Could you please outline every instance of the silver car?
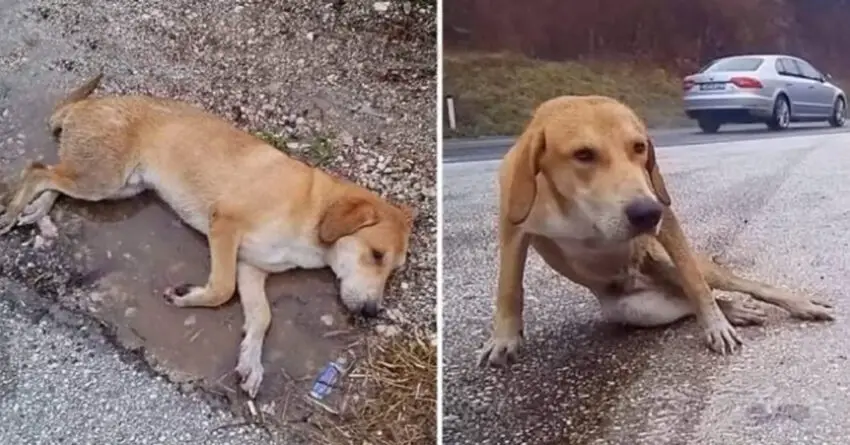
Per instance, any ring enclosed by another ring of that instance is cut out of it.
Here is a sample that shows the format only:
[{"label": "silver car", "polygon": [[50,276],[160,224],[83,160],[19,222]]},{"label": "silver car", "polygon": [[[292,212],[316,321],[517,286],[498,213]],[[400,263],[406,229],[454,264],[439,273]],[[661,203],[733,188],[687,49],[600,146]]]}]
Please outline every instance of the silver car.
[{"label": "silver car", "polygon": [[685,114],[690,118],[697,120],[700,127],[706,133],[716,132],[723,123],[766,123],[771,130],[784,130],[793,122],[827,121],[834,127],[844,126],[846,113],[846,97],[843,90],[830,82],[831,78],[828,74],[824,75],[802,58],[784,55],[741,55],[716,59],[683,80]]}]

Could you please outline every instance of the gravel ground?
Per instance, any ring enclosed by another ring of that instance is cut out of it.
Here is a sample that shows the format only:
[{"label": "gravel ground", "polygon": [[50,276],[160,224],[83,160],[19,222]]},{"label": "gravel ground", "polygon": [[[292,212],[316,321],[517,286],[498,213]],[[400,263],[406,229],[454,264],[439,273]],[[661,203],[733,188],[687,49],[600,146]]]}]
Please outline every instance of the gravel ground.
[{"label": "gravel ground", "polygon": [[833,303],[836,321],[828,323],[799,322],[777,308],[768,308],[770,318],[764,326],[738,328],[745,343],[740,353],[726,357],[709,352],[693,319],[665,329],[623,330],[602,322],[597,302],[588,292],[555,273],[534,253],[530,253],[525,278],[525,346],[518,363],[506,370],[476,368],[476,351],[489,336],[496,271],[496,161],[451,163],[444,167],[444,369],[444,441],[445,445],[523,443],[671,445],[788,445],[850,444],[850,429],[846,417],[850,404],[847,361],[850,301],[846,298],[848,226],[850,160],[847,133],[815,134],[800,130],[778,138],[659,148],[659,163],[685,231],[695,248],[717,255],[740,274]]},{"label": "gravel ground", "polygon": [[[46,138],[45,119],[54,100],[101,69],[106,76],[97,94],[142,93],[180,99],[202,106],[261,136],[296,157],[367,186],[391,200],[404,202],[418,210],[408,264],[391,280],[387,303],[416,324],[434,331],[436,295],[436,62],[434,13],[400,2],[338,1],[324,3],[305,0],[269,1],[218,1],[0,0],[0,125],[0,174],[5,177],[33,158],[54,158],[55,148]],[[11,328],[27,332],[26,340],[10,340],[0,372],[18,375],[17,398],[19,406],[51,408],[43,388],[53,385],[49,398],[77,401],[67,406],[82,406],[79,419],[97,418],[104,405],[97,398],[126,398],[128,414],[115,414],[114,421],[132,423],[134,418],[156,420],[160,412],[181,421],[180,426],[144,423],[115,429],[126,441],[137,427],[166,435],[161,443],[180,443],[181,431],[196,438],[219,420],[203,420],[210,409],[196,396],[183,396],[148,371],[113,360],[123,351],[95,333],[82,335],[44,319],[36,329],[6,310],[0,316]],[[15,306],[74,306],[74,291],[98,278],[85,275],[82,258],[73,252],[73,240],[59,240],[52,249],[31,250],[40,240],[27,231],[18,231],[0,241],[0,274],[15,276],[26,288],[0,299],[16,302]],[[27,435],[39,431],[72,431],[83,426],[70,414],[51,427],[47,422],[57,419],[47,414],[29,433],[9,428],[10,439],[1,443],[50,443]],[[40,368],[40,361],[65,352],[63,344],[73,341],[86,346],[79,364]],[[123,443],[106,430],[85,432],[95,443]],[[241,434],[233,443],[255,443],[259,436],[247,430]],[[161,409],[141,401],[150,392],[165,404]],[[95,384],[82,392],[78,383],[89,381]],[[121,221],[120,217],[101,221],[106,225]],[[279,439],[279,443],[294,443],[292,438]],[[63,218],[56,218],[63,234]],[[82,318],[73,312],[65,318]]]}]

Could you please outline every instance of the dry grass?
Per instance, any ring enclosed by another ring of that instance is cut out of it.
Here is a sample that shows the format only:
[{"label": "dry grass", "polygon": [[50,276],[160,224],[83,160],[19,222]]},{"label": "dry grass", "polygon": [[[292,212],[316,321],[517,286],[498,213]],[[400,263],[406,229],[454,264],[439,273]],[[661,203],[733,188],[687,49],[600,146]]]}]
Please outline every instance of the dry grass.
[{"label": "dry grass", "polygon": [[436,395],[437,358],[436,345],[425,332],[416,329],[403,332],[389,339],[380,338],[368,347],[367,356],[347,377],[349,384],[345,386],[347,395],[341,415],[328,415],[313,424],[318,427],[317,442],[330,445],[415,445],[436,443]]},{"label": "dry grass", "polygon": [[583,95],[596,94],[611,96],[623,101],[637,110],[650,126],[672,126],[686,122],[681,107],[681,78],[659,69],[647,69],[638,67],[631,63],[601,62],[553,62],[536,60],[512,54],[490,54],[450,52],[444,55],[444,78],[445,94],[454,96],[457,113],[458,129],[453,133],[444,122],[445,136],[450,137],[457,136],[516,135],[523,127],[535,107],[544,100],[560,95],[571,94]]}]

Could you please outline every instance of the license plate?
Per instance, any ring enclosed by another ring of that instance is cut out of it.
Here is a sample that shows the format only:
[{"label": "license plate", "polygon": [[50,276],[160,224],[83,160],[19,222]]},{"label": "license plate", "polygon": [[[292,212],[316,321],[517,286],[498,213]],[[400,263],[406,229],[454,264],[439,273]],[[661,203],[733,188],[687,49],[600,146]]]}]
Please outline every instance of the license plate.
[{"label": "license plate", "polygon": [[700,85],[700,90],[703,91],[712,91],[721,90],[725,89],[725,83],[720,82],[717,82],[713,83],[704,83]]}]

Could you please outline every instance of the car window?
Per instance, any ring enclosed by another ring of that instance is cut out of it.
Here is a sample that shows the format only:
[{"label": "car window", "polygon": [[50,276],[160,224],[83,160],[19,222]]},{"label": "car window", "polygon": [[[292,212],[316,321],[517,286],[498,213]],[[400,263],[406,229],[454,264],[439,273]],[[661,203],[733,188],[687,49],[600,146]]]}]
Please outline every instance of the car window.
[{"label": "car window", "polygon": [[803,76],[801,69],[793,59],[785,58],[781,59],[784,69],[785,67],[785,71],[783,74],[795,76]]},{"label": "car window", "polygon": [[797,59],[796,61],[801,70],[803,75],[809,78],[817,80],[821,79],[822,77],[821,73],[813,67],[808,63],[802,60]]},{"label": "car window", "polygon": [[719,59],[706,66],[701,72],[717,72],[740,71],[754,71],[758,69],[763,62],[763,59],[759,57],[733,57],[731,58]]}]

